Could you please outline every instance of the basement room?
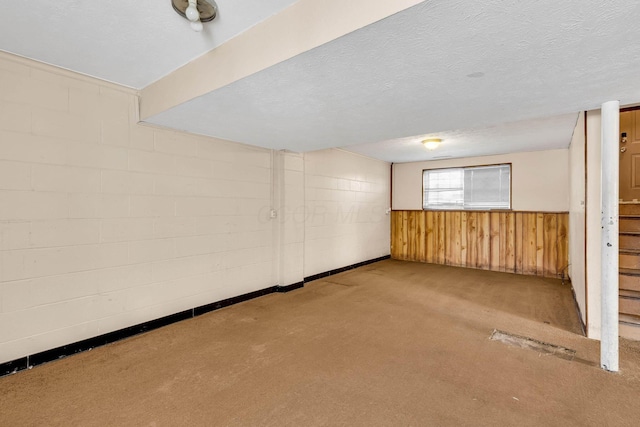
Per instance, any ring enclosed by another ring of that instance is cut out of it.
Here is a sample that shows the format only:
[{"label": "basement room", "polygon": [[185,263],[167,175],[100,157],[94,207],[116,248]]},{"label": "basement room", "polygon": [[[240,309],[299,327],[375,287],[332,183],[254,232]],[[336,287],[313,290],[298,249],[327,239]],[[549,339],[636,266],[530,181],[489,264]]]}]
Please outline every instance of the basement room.
[{"label": "basement room", "polygon": [[0,426],[603,426],[636,426],[640,417],[640,197],[639,2],[462,0],[188,0],[84,2],[34,0],[30,3],[4,2],[0,7]]}]

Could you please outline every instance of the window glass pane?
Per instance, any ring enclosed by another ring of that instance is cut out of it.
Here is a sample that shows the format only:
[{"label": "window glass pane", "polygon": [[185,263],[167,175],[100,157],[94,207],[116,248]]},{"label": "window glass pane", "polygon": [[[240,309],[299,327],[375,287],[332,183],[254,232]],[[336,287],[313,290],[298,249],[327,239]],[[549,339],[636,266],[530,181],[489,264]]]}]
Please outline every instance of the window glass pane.
[{"label": "window glass pane", "polygon": [[428,209],[510,209],[510,165],[505,165],[427,170],[423,171],[423,208]]},{"label": "window glass pane", "polygon": [[459,209],[463,206],[464,196],[464,169],[458,168],[444,169],[425,171],[423,178],[423,186],[424,190],[423,207],[449,209]]}]

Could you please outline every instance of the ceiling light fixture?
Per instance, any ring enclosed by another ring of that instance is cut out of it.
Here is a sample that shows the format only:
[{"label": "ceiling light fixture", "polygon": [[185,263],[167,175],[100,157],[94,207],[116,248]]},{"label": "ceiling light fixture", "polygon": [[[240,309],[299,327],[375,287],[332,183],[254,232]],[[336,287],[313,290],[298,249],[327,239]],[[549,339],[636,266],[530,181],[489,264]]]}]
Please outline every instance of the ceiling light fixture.
[{"label": "ceiling light fixture", "polygon": [[429,150],[433,150],[437,148],[441,143],[443,139],[435,138],[430,138],[422,141],[423,146]]},{"label": "ceiling light fixture", "polygon": [[194,31],[199,32],[203,30],[203,22],[208,22],[214,19],[217,14],[217,7],[213,1],[214,0],[171,0],[173,8],[179,15],[189,20],[191,27]]}]

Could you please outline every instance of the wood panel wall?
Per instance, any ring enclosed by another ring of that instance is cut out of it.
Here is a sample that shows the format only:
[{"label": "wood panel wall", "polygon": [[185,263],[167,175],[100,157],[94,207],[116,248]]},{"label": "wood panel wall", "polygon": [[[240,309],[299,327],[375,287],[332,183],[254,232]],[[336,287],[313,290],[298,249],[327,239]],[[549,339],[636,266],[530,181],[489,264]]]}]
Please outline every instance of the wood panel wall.
[{"label": "wood panel wall", "polygon": [[567,275],[568,259],[568,213],[555,213],[475,211],[392,211],[391,224],[391,257],[396,259],[474,268],[489,270],[559,278]]}]

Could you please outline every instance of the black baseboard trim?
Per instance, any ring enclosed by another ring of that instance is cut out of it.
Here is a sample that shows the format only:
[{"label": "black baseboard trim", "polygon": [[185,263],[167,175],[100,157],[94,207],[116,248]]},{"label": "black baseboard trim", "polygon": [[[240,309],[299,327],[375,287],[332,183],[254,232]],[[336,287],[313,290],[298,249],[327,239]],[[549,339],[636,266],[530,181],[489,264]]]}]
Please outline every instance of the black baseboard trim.
[{"label": "black baseboard trim", "polygon": [[280,285],[276,287],[276,292],[281,293],[286,293],[303,287],[304,285],[304,281],[302,281],[290,285],[282,286]]},{"label": "black baseboard trim", "polygon": [[0,377],[20,371],[28,368],[28,364],[27,357],[22,358],[0,364]]},{"label": "black baseboard trim", "polygon": [[271,287],[255,291],[245,294],[197,307],[193,309],[193,318],[222,308],[236,304],[256,298],[273,293],[277,291],[277,286],[273,286]]},{"label": "black baseboard trim", "polygon": [[0,363],[0,377],[8,375],[69,356],[140,334],[147,332],[181,321],[192,318],[226,307],[273,293],[286,293],[303,287],[307,282],[390,258],[390,255],[362,262],[305,278],[304,281],[288,285],[278,285],[255,291],[197,307],[108,333],[41,352],[3,363]]},{"label": "black baseboard trim", "polygon": [[385,256],[361,262],[347,266],[325,272],[306,277],[304,279],[304,283],[306,283],[326,277],[344,272],[353,269],[381,261],[386,260],[391,258],[390,254]]},{"label": "black baseboard trim", "polygon": [[192,317],[192,309],[184,311],[125,328],[101,335],[45,351],[28,356],[27,361],[28,367],[32,367],[75,354],[86,351],[133,336],[160,328]]},{"label": "black baseboard trim", "polygon": [[[0,364],[0,377],[69,356],[140,334],[147,332],[181,321],[196,317],[209,312],[275,292],[283,292],[278,285],[267,288],[190,309],[112,332],[73,343],[34,354]],[[295,284],[290,286],[302,287]],[[290,288],[286,286],[281,288]]]}]

